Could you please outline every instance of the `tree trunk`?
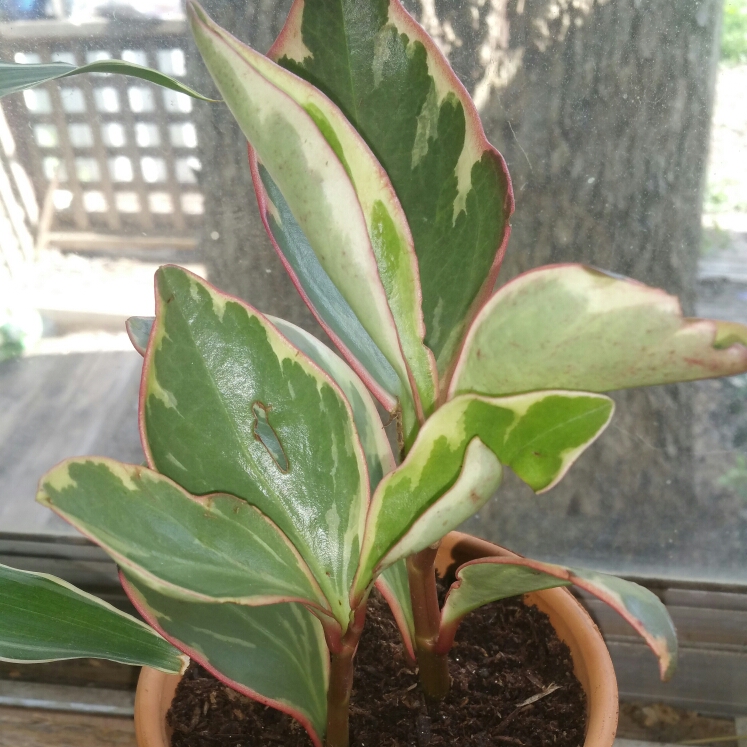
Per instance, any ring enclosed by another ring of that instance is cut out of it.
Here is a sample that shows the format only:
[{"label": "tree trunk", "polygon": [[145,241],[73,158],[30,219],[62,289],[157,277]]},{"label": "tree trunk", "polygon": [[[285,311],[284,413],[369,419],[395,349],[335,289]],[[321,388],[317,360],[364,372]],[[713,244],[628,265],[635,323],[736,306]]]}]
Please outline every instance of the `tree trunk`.
[{"label": "tree trunk", "polygon": [[[222,290],[238,296],[263,312],[284,318],[320,336],[321,330],[294,288],[273,249],[260,219],[248,164],[246,140],[226,105],[197,103],[195,107],[195,117],[202,169],[198,178],[205,197],[204,221],[198,238],[200,255],[207,267],[209,280]],[[243,41],[264,52],[268,49],[281,29],[290,6],[290,0],[252,0],[237,2],[230,0],[204,0],[203,6],[217,22]],[[195,46],[188,56],[187,78],[196,89],[219,96]]]},{"label": "tree trunk", "polygon": [[[518,200],[513,231],[500,283],[531,267],[554,262],[582,261],[656,285],[680,296],[686,313],[692,313],[700,235],[700,210],[718,50],[722,0],[406,0],[407,7],[439,41],[480,108],[489,139],[505,154]],[[664,559],[693,504],[692,387],[674,386],[615,394],[619,409],[610,429],[548,497],[533,498],[511,479],[474,529],[524,552],[572,552],[587,558],[615,551],[617,557]],[[244,138],[224,106],[197,106],[198,136],[201,140],[206,211],[201,244],[212,281],[261,308],[319,332],[273,254],[258,217],[246,159]],[[257,0],[239,3],[209,0],[206,9],[234,34],[264,52],[282,25],[290,0]],[[199,90],[213,90],[196,53],[191,60],[190,78]]]},{"label": "tree trunk", "polygon": [[[655,285],[679,296],[686,314],[693,314],[702,198],[720,35],[721,0],[498,0],[460,4],[422,0],[423,21],[450,52],[451,61],[478,103],[488,136],[506,157],[516,193],[517,210],[500,284],[529,268],[549,263],[581,261]],[[605,557],[614,548],[616,558],[647,561],[671,557],[677,544],[687,554],[682,536],[695,505],[693,465],[693,385],[682,385],[617,393],[617,413],[609,430],[548,497],[533,498],[514,481],[481,518],[480,526],[518,550]]]}]

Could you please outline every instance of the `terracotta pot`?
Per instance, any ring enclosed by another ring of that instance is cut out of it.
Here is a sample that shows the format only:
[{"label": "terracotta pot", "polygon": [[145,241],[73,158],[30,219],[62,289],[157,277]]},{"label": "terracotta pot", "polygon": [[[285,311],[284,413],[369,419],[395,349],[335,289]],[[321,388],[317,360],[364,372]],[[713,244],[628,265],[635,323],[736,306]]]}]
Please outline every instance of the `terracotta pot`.
[{"label": "terracotta pot", "polygon": [[[526,602],[537,607],[548,615],[558,635],[570,647],[575,673],[587,695],[588,709],[587,732],[584,747],[612,747],[615,738],[618,716],[618,696],[616,679],[608,651],[599,631],[588,614],[567,589],[557,588],[525,595]],[[168,675],[149,668],[143,668],[138,683],[135,704],[135,724],[138,747],[170,747],[171,730],[167,727],[165,718],[180,678],[176,675]],[[509,554],[492,544],[458,532],[452,532],[443,540],[437,559],[437,567],[441,574],[467,561],[480,557]]]}]

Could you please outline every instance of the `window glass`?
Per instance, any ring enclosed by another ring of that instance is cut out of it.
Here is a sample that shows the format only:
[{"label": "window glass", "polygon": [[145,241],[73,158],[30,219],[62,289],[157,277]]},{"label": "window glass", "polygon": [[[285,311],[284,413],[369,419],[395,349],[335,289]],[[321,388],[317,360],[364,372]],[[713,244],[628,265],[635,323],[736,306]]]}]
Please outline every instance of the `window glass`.
[{"label": "window glass", "polygon": [[[259,223],[243,137],[225,109],[130,78],[99,74],[67,79],[3,99],[0,126],[0,321],[14,336],[0,354],[0,534],[68,536],[74,531],[33,501],[38,476],[64,457],[92,453],[142,463],[136,413],[141,358],[131,348],[122,324],[128,316],[153,314],[152,274],[161,263],[180,263],[265,311],[318,330],[285,274]],[[747,321],[747,1],[729,0],[722,20],[722,2],[642,4],[636,0],[481,3],[462,0],[406,3],[443,49],[478,105],[488,137],[504,154],[512,176],[517,208],[499,285],[534,266],[580,261],[660,287],[681,297],[684,314]],[[616,394],[617,414],[611,426],[556,489],[537,497],[509,473],[501,490],[465,528],[522,553],[636,575],[745,584],[747,575],[747,376]],[[66,0],[53,4],[62,15],[18,20],[9,9],[0,27],[1,58],[24,63],[120,59],[157,68],[212,96],[216,93],[194,49],[179,0]],[[206,9],[235,34],[265,51],[281,28],[290,0],[248,4],[209,0]]]}]

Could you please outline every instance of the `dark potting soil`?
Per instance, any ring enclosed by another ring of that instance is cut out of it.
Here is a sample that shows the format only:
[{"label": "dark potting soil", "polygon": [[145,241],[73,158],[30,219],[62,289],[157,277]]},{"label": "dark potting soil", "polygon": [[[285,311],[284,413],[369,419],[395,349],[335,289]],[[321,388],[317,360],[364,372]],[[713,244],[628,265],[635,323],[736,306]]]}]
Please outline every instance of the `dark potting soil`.
[{"label": "dark potting soil", "polygon": [[[419,689],[416,671],[409,668],[395,623],[385,602],[376,592],[369,601],[366,625],[356,657],[356,673],[351,702],[350,733],[352,747],[494,747],[582,747],[586,717],[586,696],[574,675],[569,648],[559,640],[545,614],[514,599],[490,604],[469,615],[460,627],[450,660],[451,690],[445,701],[435,704],[425,701]],[[302,727],[288,716],[236,693],[192,662],[178,689],[167,719],[174,731],[171,747],[312,747],[312,742]]]}]

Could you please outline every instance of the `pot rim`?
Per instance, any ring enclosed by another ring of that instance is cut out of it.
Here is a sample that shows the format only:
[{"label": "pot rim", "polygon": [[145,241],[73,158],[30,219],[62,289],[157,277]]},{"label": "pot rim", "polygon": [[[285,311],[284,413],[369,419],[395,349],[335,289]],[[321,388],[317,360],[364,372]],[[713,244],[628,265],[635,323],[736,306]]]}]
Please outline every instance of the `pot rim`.
[{"label": "pot rim", "polygon": [[[567,588],[555,588],[525,595],[526,603],[536,606],[548,615],[558,635],[569,647],[574,665],[574,671],[587,696],[587,728],[583,747],[612,747],[617,729],[619,705],[617,683],[609,652],[597,627],[588,613]],[[135,727],[138,747],[170,747],[171,730],[167,727],[166,716],[181,676],[143,667],[138,682],[135,701]],[[450,568],[477,557],[501,556],[515,556],[510,551],[488,542],[460,532],[451,532],[442,541],[436,563],[439,572],[443,575]]]}]

